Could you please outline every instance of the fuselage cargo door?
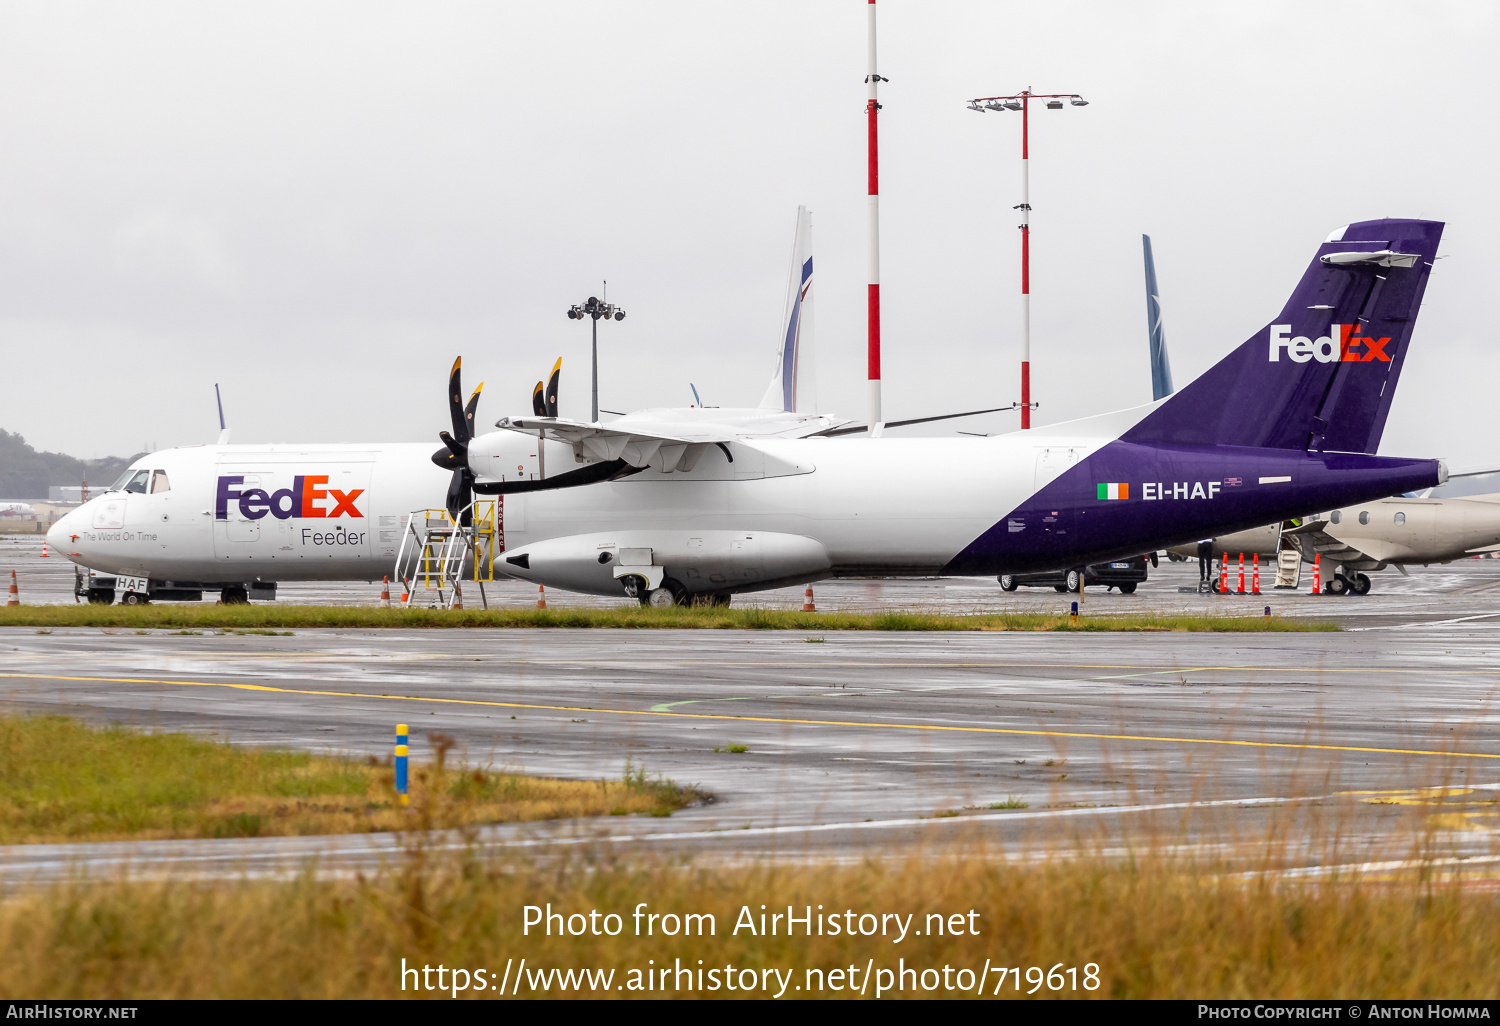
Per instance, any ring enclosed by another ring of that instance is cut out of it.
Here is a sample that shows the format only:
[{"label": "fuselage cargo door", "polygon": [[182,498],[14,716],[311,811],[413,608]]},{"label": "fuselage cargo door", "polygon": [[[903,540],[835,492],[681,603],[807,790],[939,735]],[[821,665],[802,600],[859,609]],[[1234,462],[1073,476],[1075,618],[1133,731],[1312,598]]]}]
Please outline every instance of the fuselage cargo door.
[{"label": "fuselage cargo door", "polygon": [[1077,449],[1069,447],[1048,447],[1038,451],[1035,467],[1034,488],[1040,490],[1078,462],[1080,454]]}]

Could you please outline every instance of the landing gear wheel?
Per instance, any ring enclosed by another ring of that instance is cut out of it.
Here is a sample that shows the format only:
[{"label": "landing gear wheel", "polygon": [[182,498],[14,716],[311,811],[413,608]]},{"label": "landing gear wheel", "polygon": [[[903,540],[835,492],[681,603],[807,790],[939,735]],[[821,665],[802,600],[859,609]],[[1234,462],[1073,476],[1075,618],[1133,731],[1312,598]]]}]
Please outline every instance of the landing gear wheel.
[{"label": "landing gear wheel", "polygon": [[1121,593],[1127,595],[1133,594],[1136,590],[1137,584],[1134,582],[1127,582],[1116,585]]},{"label": "landing gear wheel", "polygon": [[1337,575],[1325,583],[1324,588],[1324,593],[1332,595],[1345,595],[1349,590],[1349,582],[1341,575]]},{"label": "landing gear wheel", "polygon": [[1210,581],[1210,591],[1215,594],[1220,594],[1220,583],[1218,577],[1213,577]]},{"label": "landing gear wheel", "polygon": [[121,600],[123,604],[130,605],[144,605],[149,603],[149,598],[145,595],[133,592],[129,592]]},{"label": "landing gear wheel", "polygon": [[662,586],[645,593],[641,600],[643,605],[648,605],[655,608],[667,608],[677,605],[687,605],[690,600],[686,587],[676,580],[669,578],[663,578]]},{"label": "landing gear wheel", "polygon": [[1079,591],[1082,577],[1079,571],[1075,570],[1070,570],[1067,574],[1065,587],[1067,592],[1075,593]]},{"label": "landing gear wheel", "polygon": [[231,605],[248,604],[249,600],[247,588],[236,586],[222,588],[220,600],[223,605]]},{"label": "landing gear wheel", "polygon": [[1012,592],[1016,591],[1018,587],[1018,583],[1013,575],[999,575],[998,582],[1003,591]]},{"label": "landing gear wheel", "polygon": [[1357,573],[1355,577],[1352,588],[1354,595],[1363,596],[1369,593],[1371,586],[1371,582],[1368,576],[1362,573]]}]

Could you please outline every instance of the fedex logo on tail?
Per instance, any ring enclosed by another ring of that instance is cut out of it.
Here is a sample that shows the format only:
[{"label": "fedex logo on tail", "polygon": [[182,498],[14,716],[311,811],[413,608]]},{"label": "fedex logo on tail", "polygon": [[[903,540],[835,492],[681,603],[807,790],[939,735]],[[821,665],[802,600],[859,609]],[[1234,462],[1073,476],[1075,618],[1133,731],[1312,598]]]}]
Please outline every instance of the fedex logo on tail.
[{"label": "fedex logo on tail", "polygon": [[217,478],[216,519],[227,520],[229,502],[237,503],[240,514],[248,520],[259,520],[269,513],[277,519],[364,517],[354,504],[365,489],[339,490],[325,487],[330,475],[296,475],[292,487],[269,492],[257,487],[240,490],[245,477],[229,475]]},{"label": "fedex logo on tail", "polygon": [[1391,342],[1391,337],[1377,338],[1356,334],[1361,329],[1358,325],[1332,324],[1329,335],[1312,340],[1304,336],[1290,337],[1291,324],[1271,325],[1269,336],[1269,362],[1278,362],[1283,349],[1291,361],[1303,364],[1315,358],[1320,363],[1341,362],[1391,362],[1391,357],[1385,351],[1385,346]]}]

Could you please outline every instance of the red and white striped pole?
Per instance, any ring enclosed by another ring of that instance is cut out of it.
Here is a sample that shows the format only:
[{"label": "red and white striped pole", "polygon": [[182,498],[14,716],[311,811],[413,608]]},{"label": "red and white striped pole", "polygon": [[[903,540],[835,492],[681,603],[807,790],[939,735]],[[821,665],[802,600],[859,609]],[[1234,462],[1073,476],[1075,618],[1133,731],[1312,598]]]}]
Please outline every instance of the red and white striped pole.
[{"label": "red and white striped pole", "polygon": [[878,141],[878,83],[883,80],[877,73],[876,50],[876,0],[867,0],[868,28],[867,121],[868,141],[868,225],[869,249],[867,298],[868,418],[868,433],[873,436],[882,422],[881,401],[879,236]]},{"label": "red and white striped pole", "polygon": [[1023,129],[1022,134],[1021,176],[1021,203],[1018,208],[1021,212],[1022,222],[1019,227],[1021,235],[1021,429],[1029,429],[1031,425],[1029,278],[1029,121],[1029,89],[1021,93]]}]

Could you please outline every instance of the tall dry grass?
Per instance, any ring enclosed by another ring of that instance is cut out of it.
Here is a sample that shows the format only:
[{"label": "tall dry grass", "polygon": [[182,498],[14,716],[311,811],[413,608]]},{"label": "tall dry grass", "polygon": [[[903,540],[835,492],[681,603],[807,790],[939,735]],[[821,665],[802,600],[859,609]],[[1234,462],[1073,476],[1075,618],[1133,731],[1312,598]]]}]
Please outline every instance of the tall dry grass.
[{"label": "tall dry grass", "polygon": [[[1500,903],[1494,890],[1413,877],[1393,882],[1294,883],[1269,874],[1241,876],[1155,853],[1124,860],[1087,857],[1020,865],[973,850],[834,866],[693,867],[669,860],[615,862],[606,857],[524,863],[410,853],[403,864],[365,879],[320,881],[310,874],[288,882],[76,884],[14,895],[0,908],[0,995],[33,998],[337,998],[452,997],[402,985],[401,965],[494,974],[485,991],[470,989],[459,997],[492,997],[503,970],[525,958],[531,971],[614,970],[608,997],[664,996],[627,989],[631,971],[680,965],[791,972],[786,997],[851,996],[792,989],[808,983],[807,969],[899,969],[968,970],[970,985],[983,966],[1020,968],[1020,992],[1007,978],[1000,996],[1026,996],[1028,968],[1098,966],[1098,991],[1039,988],[1035,996],[1122,998],[1496,998],[1500,993]],[[762,903],[772,912],[785,910],[914,915],[909,928],[922,929],[931,913],[972,919],[978,935],[885,937],[733,935],[743,905],[758,919]],[[549,905],[561,914],[618,913],[624,928],[620,936],[522,936],[524,907]],[[631,913],[643,901],[648,913],[713,913],[714,936],[632,936]],[[957,991],[913,985],[882,997],[962,997]],[[607,996],[587,987],[562,990],[555,979],[540,997]],[[693,990],[668,997],[743,997],[747,994]]]}]

